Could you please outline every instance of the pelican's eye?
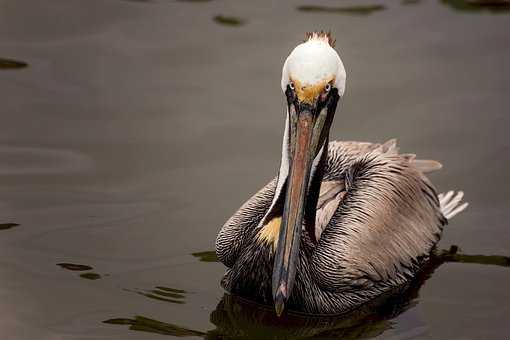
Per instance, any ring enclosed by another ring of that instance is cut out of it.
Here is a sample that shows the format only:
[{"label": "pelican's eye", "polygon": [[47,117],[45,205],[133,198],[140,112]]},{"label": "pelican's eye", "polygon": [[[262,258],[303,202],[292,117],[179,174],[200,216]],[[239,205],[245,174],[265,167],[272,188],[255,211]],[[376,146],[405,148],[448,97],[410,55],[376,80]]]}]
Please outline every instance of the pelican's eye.
[{"label": "pelican's eye", "polygon": [[293,90],[295,89],[294,83],[292,82],[290,82],[289,85],[290,89]]},{"label": "pelican's eye", "polygon": [[324,89],[324,90],[327,94],[331,89],[332,87],[330,83],[326,84],[326,85]]}]

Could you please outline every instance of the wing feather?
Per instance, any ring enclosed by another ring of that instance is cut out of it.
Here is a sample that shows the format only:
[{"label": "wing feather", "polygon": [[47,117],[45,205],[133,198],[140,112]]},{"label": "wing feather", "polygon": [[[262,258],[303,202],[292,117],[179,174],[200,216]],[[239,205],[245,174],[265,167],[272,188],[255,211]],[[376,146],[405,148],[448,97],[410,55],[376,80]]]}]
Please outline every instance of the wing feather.
[{"label": "wing feather", "polygon": [[217,236],[215,244],[215,249],[219,260],[228,267],[233,267],[243,245],[243,240],[246,239],[245,235],[253,230],[262,218],[270,205],[275,192],[277,179],[276,181],[276,177],[244,203],[241,207],[223,226]]},{"label": "wing feather", "polygon": [[442,226],[446,221],[441,213],[436,193],[421,171],[406,158],[394,153],[396,148],[392,142],[388,147],[387,143],[359,156],[345,166],[346,193],[324,230],[312,257],[313,265],[313,273],[322,288],[332,290],[350,289],[357,285],[370,285],[376,282],[396,280],[412,272],[419,258],[428,254],[439,238]]}]

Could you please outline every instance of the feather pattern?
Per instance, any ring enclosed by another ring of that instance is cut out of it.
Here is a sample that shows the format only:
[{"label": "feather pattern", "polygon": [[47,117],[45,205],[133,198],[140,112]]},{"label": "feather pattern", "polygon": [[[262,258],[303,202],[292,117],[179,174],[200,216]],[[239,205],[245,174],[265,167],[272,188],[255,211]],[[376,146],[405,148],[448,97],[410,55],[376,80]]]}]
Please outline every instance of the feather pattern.
[{"label": "feather pattern", "polygon": [[276,187],[276,177],[261,189],[242,205],[240,209],[224,224],[217,237],[215,247],[218,258],[222,263],[228,267],[232,267],[238,257],[244,242],[252,241],[247,237],[262,218],[269,207],[273,198]]},{"label": "feather pattern", "polygon": [[[439,239],[442,229],[449,219],[464,209],[468,203],[462,203],[462,192],[437,195],[435,190],[424,174],[440,167],[438,162],[417,160],[413,154],[399,154],[395,139],[382,144],[334,141],[329,143],[328,155],[317,205],[316,222],[316,236],[319,242],[315,245],[303,232],[294,288],[287,305],[290,309],[310,313],[330,314],[341,313],[354,308],[388,290],[405,283],[415,275]],[[255,241],[260,230],[260,222],[273,200],[276,183],[275,178],[243,205],[227,222],[221,230],[216,241],[216,251],[220,260],[229,268],[222,281],[223,287],[229,291],[262,303],[272,303],[271,282],[273,251],[269,246]]]}]

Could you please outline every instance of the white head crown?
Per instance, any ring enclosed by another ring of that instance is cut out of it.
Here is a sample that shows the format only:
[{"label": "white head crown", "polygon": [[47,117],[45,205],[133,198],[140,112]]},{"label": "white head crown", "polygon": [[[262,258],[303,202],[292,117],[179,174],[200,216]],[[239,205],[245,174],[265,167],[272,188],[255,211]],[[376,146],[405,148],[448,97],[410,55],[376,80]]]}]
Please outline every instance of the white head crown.
[{"label": "white head crown", "polygon": [[283,67],[281,83],[282,89],[285,93],[288,84],[292,82],[296,88],[296,92],[307,98],[315,96],[316,92],[321,90],[328,83],[332,86],[337,88],[340,96],[344,94],[345,89],[346,73],[342,62],[338,54],[334,48],[334,41],[329,33],[319,32],[307,33],[306,41],[298,45],[290,54],[287,58]]}]

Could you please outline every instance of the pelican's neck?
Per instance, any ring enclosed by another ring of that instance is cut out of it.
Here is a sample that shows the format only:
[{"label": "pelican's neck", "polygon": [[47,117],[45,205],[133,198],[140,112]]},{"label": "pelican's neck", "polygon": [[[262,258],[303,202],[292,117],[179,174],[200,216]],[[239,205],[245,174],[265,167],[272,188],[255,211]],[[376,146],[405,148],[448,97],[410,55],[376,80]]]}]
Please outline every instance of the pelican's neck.
[{"label": "pelican's neck", "polygon": [[[272,245],[274,250],[277,244],[285,198],[286,188],[290,171],[290,157],[289,153],[290,149],[289,136],[290,130],[288,114],[287,116],[286,123],[282,146],[282,157],[275,192],[270,206],[263,218],[261,220],[259,225],[260,231],[258,235],[259,240],[263,241]],[[304,219],[304,225],[310,236],[315,235],[315,220],[317,204],[327,159],[329,139],[327,135],[322,146],[313,161],[306,195]]]}]

